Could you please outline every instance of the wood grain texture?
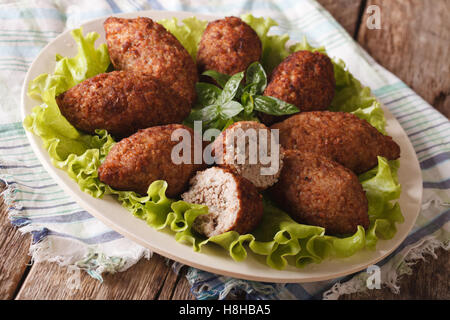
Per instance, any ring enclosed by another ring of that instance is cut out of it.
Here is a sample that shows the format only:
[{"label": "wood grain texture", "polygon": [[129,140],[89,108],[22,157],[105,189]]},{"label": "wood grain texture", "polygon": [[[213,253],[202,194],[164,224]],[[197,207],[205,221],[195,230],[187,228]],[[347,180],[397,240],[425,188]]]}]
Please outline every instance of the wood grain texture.
[{"label": "wood grain texture", "polygon": [[341,24],[348,33],[352,36],[355,34],[359,20],[360,7],[363,1],[359,0],[317,0],[325,9],[329,11],[339,24]]},{"label": "wood grain texture", "polygon": [[358,39],[361,44],[375,60],[395,74],[427,101],[446,116],[450,118],[450,4],[450,0],[437,0],[433,1],[415,0],[369,0],[366,7],[377,4],[381,10],[381,29],[368,29],[366,25],[367,13],[363,17]]},{"label": "wood grain texture", "polygon": [[[183,281],[188,282],[182,275],[178,282],[172,279],[176,276],[166,262],[165,258],[155,254],[150,260],[143,259],[126,271],[113,274],[105,274],[103,283],[90,277],[85,271],[79,272],[66,267],[61,267],[56,263],[51,263],[47,262],[35,264],[31,269],[16,298],[17,300],[42,299],[52,299],[56,300],[73,299],[106,300],[104,299],[127,300],[158,299],[163,291],[167,299],[185,299],[190,298],[188,293],[184,291],[179,294],[177,290],[173,290],[175,285],[186,286]],[[167,296],[166,292],[172,293]]]},{"label": "wood grain texture", "polygon": [[166,281],[158,298],[158,300],[195,300],[195,298],[192,294],[190,290],[190,286],[186,278],[187,267],[183,267],[178,274],[172,271],[169,272]]},{"label": "wood grain texture", "polygon": [[[0,226],[1,230],[0,237],[0,299],[12,299],[21,283],[21,280],[27,269],[27,265],[30,261],[28,254],[30,243],[30,235],[22,235],[17,228],[12,226],[8,218],[7,207],[1,196],[0,198]],[[0,186],[0,193],[3,189]]]},{"label": "wood grain texture", "polygon": [[389,288],[383,288],[379,290],[369,290],[366,292],[352,294],[341,296],[341,300],[409,300],[422,299],[427,300],[429,299],[450,300],[450,252],[440,249],[436,251],[438,259],[427,256],[424,261],[421,261],[411,268],[413,269],[412,275],[407,275],[402,277],[399,282],[400,290],[400,294],[394,294]]}]

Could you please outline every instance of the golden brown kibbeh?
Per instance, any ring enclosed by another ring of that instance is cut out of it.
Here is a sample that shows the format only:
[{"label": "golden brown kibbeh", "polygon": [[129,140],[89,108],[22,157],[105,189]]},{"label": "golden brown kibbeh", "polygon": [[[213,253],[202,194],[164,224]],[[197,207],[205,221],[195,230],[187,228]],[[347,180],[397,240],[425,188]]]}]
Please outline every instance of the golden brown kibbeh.
[{"label": "golden brown kibbeh", "polygon": [[197,64],[199,72],[201,73],[207,70],[214,70],[224,74],[233,75],[238,72],[245,71],[252,62],[259,61],[261,57],[262,47],[261,41],[254,30],[247,24],[237,17],[226,17],[226,18],[210,22],[207,26],[201,38],[197,55]]},{"label": "golden brown kibbeh", "polygon": [[[300,112],[327,110],[332,102],[335,92],[335,81],[333,65],[329,57],[318,52],[303,51],[303,50],[291,54],[276,67],[271,76],[267,87],[264,92],[264,95],[274,97],[286,102],[294,105],[299,108]],[[281,121],[290,116],[276,116],[259,113],[259,117],[262,122],[268,125]]]},{"label": "golden brown kibbeh", "polygon": [[151,75],[178,94],[187,101],[191,107],[196,97],[195,84],[198,80],[197,69],[194,61],[187,51],[176,38],[161,25],[149,18],[141,17],[134,19],[129,19],[110,17],[104,21],[104,26],[110,58],[116,70],[127,70],[146,73]]},{"label": "golden brown kibbeh", "polygon": [[181,122],[189,113],[191,108],[188,103],[152,77],[139,73],[119,71],[115,71],[108,73],[100,74],[84,81],[58,96],[56,100],[61,112],[72,125],[81,130],[94,135],[96,129],[105,129],[113,136],[119,138],[127,137],[138,130],[152,126]]},{"label": "golden brown kibbeh", "polygon": [[282,208],[288,212],[293,219],[300,223],[324,227],[328,235],[341,235],[354,233],[359,225],[365,228],[369,226],[368,203],[365,193],[357,177],[352,171],[329,159],[316,154],[294,150],[285,150],[284,164],[279,181],[270,189],[272,197]]},{"label": "golden brown kibbeh", "polygon": [[[146,194],[148,188],[151,183],[156,180],[164,180],[168,183],[167,196],[172,197],[177,196],[186,189],[190,178],[194,175],[196,171],[204,168],[203,164],[194,164],[194,133],[192,129],[183,125],[175,124],[169,125],[157,126],[141,130],[133,135],[118,142],[110,151],[98,171],[100,181],[105,183],[118,190],[134,191],[142,195]],[[183,163],[179,164],[174,163],[172,156],[172,149],[181,142],[185,148],[191,148],[191,159],[190,164]],[[178,129],[182,129],[187,130],[191,139],[191,142],[180,139],[175,141],[171,141],[172,133]]]},{"label": "golden brown kibbeh", "polygon": [[344,112],[314,111],[297,114],[283,121],[272,126],[271,129],[279,129],[280,144],[286,149],[293,149],[302,151],[313,152],[326,157],[343,165],[358,174],[362,173],[374,167],[378,164],[377,156],[382,156],[391,161],[400,157],[400,147],[395,143],[391,137],[382,134],[365,120],[359,118],[352,114]]}]

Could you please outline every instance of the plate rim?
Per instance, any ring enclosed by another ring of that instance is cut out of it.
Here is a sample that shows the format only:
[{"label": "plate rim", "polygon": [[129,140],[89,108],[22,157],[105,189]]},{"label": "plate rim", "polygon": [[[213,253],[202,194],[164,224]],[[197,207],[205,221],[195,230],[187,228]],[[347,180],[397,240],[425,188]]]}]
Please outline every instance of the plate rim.
[{"label": "plate rim", "polygon": [[[305,283],[333,279],[355,273],[364,270],[369,266],[377,263],[385,258],[400,246],[411,231],[420,212],[420,204],[422,203],[423,191],[423,182],[419,163],[413,147],[405,131],[398,121],[386,107],[379,101],[382,106],[385,113],[385,118],[392,117],[401,130],[409,149],[413,151],[415,163],[415,167],[419,169],[418,184],[420,181],[420,194],[417,209],[411,222],[411,228],[403,234],[396,245],[387,250],[380,256],[357,265],[344,271],[334,273],[327,276],[316,276],[312,275],[307,278],[300,278],[295,280],[291,277],[283,278],[282,277],[272,278],[263,277],[255,275],[238,273],[233,271],[223,270],[217,267],[209,266],[177,256],[145,241],[132,232],[117,224],[106,217],[106,215],[100,213],[88,203],[79,197],[70,185],[65,183],[57,174],[58,168],[54,167],[47,152],[41,152],[42,139],[25,129],[25,132],[28,140],[39,161],[58,185],[84,209],[107,226],[116,231],[125,237],[165,257],[199,269],[218,274],[248,280],[265,282],[288,283]],[[87,25],[98,23],[111,16],[124,17],[145,16],[161,14],[171,15],[182,20],[181,16],[194,16],[204,19],[216,19],[221,17],[221,15],[212,15],[181,11],[169,11],[148,10],[142,11],[108,15],[84,22],[80,25],[84,30]],[[63,32],[41,49],[40,53],[35,57],[28,70],[25,76],[21,92],[21,114],[22,122],[28,114],[26,108],[26,104],[28,84],[31,80],[31,75],[36,63],[40,58],[55,42],[59,42],[70,33],[72,28]],[[266,265],[268,272],[276,270]],[[186,246],[186,250],[194,251],[191,246]],[[71,181],[78,190],[78,186],[74,180]],[[322,264],[327,263],[328,259],[320,263]],[[127,214],[131,213],[123,207]],[[391,239],[379,241],[393,241]],[[149,226],[146,226],[149,228],[158,231]],[[245,263],[245,261],[237,262],[238,263]],[[130,215],[135,219],[139,218]],[[60,171],[67,175],[64,171]],[[233,260],[229,256],[227,258]],[[298,269],[300,274],[301,269]]]}]

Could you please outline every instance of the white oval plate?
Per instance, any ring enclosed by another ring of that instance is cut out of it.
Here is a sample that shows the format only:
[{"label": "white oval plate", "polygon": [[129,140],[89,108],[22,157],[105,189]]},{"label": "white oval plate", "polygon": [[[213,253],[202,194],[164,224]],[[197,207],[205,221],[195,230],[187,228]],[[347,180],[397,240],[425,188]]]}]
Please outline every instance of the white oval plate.
[{"label": "white oval plate", "polygon": [[[399,246],[412,228],[419,213],[422,193],[422,180],[420,168],[415,152],[404,131],[389,111],[385,107],[385,115],[387,119],[387,131],[401,147],[399,178],[403,190],[399,201],[406,222],[398,225],[398,231],[393,239],[386,241],[379,241],[376,251],[363,250],[349,258],[326,260],[319,264],[312,264],[300,269],[290,266],[283,270],[275,270],[262,263],[260,258],[250,252],[246,260],[242,262],[236,262],[229,257],[227,252],[216,246],[205,246],[200,253],[194,252],[190,246],[176,242],[170,231],[157,231],[149,226],[142,220],[135,217],[125,209],[112,196],[107,196],[102,199],[96,199],[81,191],[76,183],[63,171],[56,169],[51,163],[50,157],[42,145],[41,138],[29,132],[26,133],[32,147],[44,167],[62,188],[77,201],[80,206],[113,229],[132,240],[168,258],[197,268],[215,273],[249,280],[288,283],[321,281],[347,275],[362,270],[384,258]],[[22,116],[28,115],[37,103],[26,95],[28,83],[41,73],[52,73],[55,66],[55,54],[59,53],[64,56],[72,56],[76,54],[76,46],[68,30],[46,46],[32,64],[26,76],[22,91]],[[182,12],[144,11],[117,15],[123,17],[134,18],[138,16],[146,16],[156,20],[175,17],[180,20],[195,15],[200,19],[213,20],[219,17]],[[95,31],[101,35],[97,44],[106,42],[102,23],[106,18],[99,18],[82,25],[84,33]]]}]

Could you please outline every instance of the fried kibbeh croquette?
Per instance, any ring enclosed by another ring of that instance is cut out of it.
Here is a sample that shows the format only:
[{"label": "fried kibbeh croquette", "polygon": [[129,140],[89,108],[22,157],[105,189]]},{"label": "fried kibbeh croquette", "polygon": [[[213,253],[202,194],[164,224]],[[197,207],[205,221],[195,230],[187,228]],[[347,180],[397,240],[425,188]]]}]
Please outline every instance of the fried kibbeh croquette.
[{"label": "fried kibbeh croquette", "polygon": [[227,168],[252,182],[259,190],[264,190],[276,183],[280,174],[282,166],[282,150],[275,136],[273,136],[271,130],[261,123],[254,121],[238,121],[226,128],[216,139],[212,145],[212,152],[218,165]]},{"label": "fried kibbeh croquette", "polygon": [[218,167],[212,167],[204,171],[199,171],[190,181],[191,186],[189,190],[182,194],[182,199],[187,202],[206,205],[210,208],[208,214],[198,216],[194,221],[193,225],[193,229],[199,233],[209,237],[221,234],[230,231],[235,231],[241,234],[245,234],[251,231],[258,225],[262,218],[263,212],[263,206],[262,197],[258,192],[256,188],[251,182],[227,169]]},{"label": "fried kibbeh croquette", "polygon": [[[333,65],[329,57],[318,52],[302,51],[297,51],[290,55],[277,66],[270,76],[270,80],[264,92],[264,95],[274,97],[286,102],[294,105],[299,108],[300,112],[327,110],[332,102],[335,92],[335,81]],[[262,122],[268,125],[281,121],[290,116],[276,116],[260,113],[258,116]]]},{"label": "fried kibbeh croquette", "polygon": [[[141,130],[129,137],[122,140],[112,147],[106,158],[98,170],[99,180],[118,190],[133,191],[145,196],[150,184],[156,180],[165,180],[168,184],[168,188],[165,194],[169,197],[176,197],[186,189],[190,178],[194,175],[196,171],[204,168],[204,164],[195,164],[193,159],[194,151],[194,133],[192,129],[183,125],[175,124],[161,126],[157,126]],[[177,164],[172,160],[172,149],[180,143],[188,151],[190,147],[190,162]],[[178,139],[181,136],[173,132],[179,129],[184,129],[192,140]],[[174,133],[174,142],[171,138]]]},{"label": "fried kibbeh croquette", "polygon": [[198,80],[196,66],[194,61],[187,51],[176,38],[161,25],[149,18],[141,17],[134,19],[127,19],[114,17],[110,17],[104,21],[107,44],[110,58],[116,70],[122,70],[142,72],[151,75],[178,94],[187,101],[191,107],[194,102],[196,97],[195,84]]},{"label": "fried kibbeh croquette", "polygon": [[251,63],[261,59],[262,49],[261,41],[255,31],[247,24],[238,17],[226,17],[226,18],[210,22],[207,26],[201,38],[197,55],[197,65],[199,73],[209,70],[214,70],[224,74],[233,75],[238,72],[245,71]]},{"label": "fried kibbeh croquette", "polygon": [[377,156],[382,156],[391,161],[400,157],[400,147],[390,136],[386,136],[382,134],[365,120],[359,118],[352,114],[344,112],[316,111],[296,114],[280,123],[271,126],[271,129],[279,129],[280,144],[286,149],[292,149],[317,153],[341,164],[358,174],[365,172],[378,164]]},{"label": "fried kibbeh croquette", "polygon": [[368,202],[363,189],[357,177],[353,172],[339,164],[325,157],[312,153],[295,150],[285,150],[284,165],[278,182],[270,189],[273,199],[299,223],[324,227],[327,234],[332,235],[343,235],[355,233],[359,225],[367,229],[369,227]]},{"label": "fried kibbeh croquette", "polygon": [[69,122],[77,128],[91,134],[95,134],[95,129],[105,129],[113,136],[119,138],[127,137],[138,130],[152,126],[180,122],[189,114],[191,108],[188,103],[152,77],[139,73],[119,71],[115,71],[107,73],[100,74],[84,81],[58,96],[56,100],[61,112]]}]

